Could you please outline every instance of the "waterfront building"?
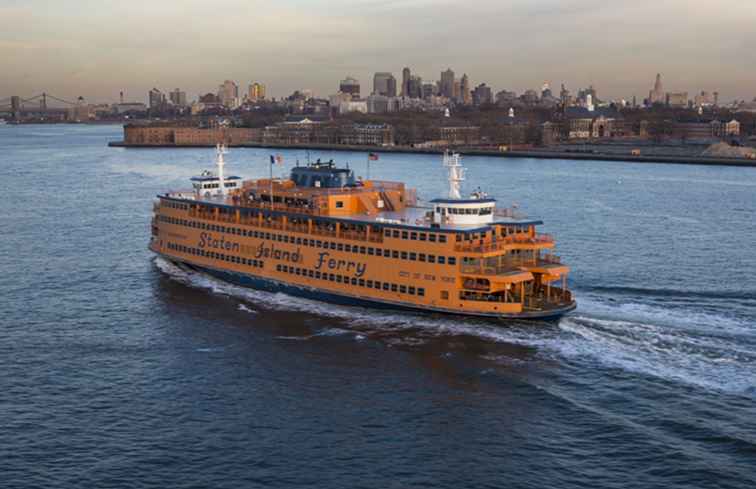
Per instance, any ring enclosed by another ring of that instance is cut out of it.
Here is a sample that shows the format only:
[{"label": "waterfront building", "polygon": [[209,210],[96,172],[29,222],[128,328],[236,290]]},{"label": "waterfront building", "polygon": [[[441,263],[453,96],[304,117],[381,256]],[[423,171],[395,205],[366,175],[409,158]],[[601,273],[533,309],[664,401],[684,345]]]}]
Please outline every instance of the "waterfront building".
[{"label": "waterfront building", "polygon": [[179,123],[175,122],[169,124],[152,124],[146,125],[130,124],[124,125],[124,141],[125,145],[148,146],[210,146],[221,143],[229,145],[234,145],[260,141],[262,137],[262,131],[258,129],[227,127],[218,125],[208,128],[203,128],[183,126]]},{"label": "waterfront building", "polygon": [[360,84],[358,80],[352,77],[348,76],[346,78],[340,81],[339,87],[339,91],[350,95],[354,98],[360,98]]},{"label": "waterfront building", "polygon": [[382,96],[391,97],[396,96],[396,80],[391,72],[377,72],[374,74],[373,87],[373,94]]},{"label": "waterfront building", "polygon": [[439,90],[441,95],[450,99],[454,98],[455,73],[450,68],[445,71],[441,72],[441,75],[439,83]]},{"label": "waterfront building", "polygon": [[653,105],[659,103],[665,103],[666,101],[662,83],[661,74],[657,73],[653,89],[649,93],[648,101],[648,105]]},{"label": "waterfront building", "polygon": [[147,111],[148,107],[144,103],[130,102],[123,103],[113,104],[112,108],[112,112],[116,115],[122,115],[130,113],[143,113]]}]

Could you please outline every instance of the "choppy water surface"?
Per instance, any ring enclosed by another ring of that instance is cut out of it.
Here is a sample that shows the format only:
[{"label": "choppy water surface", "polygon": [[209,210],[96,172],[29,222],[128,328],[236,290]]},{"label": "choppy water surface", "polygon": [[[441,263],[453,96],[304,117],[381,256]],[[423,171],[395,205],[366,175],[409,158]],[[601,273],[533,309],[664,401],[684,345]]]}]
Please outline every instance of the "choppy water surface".
[{"label": "choppy water surface", "polygon": [[[482,186],[504,206],[516,202],[523,211],[546,220],[545,231],[556,234],[560,253],[574,269],[571,280],[580,308],[557,324],[492,322],[341,307],[237,288],[154,259],[147,250],[152,197],[160,191],[187,187],[187,177],[212,164],[212,150],[130,150],[106,148],[106,141],[120,138],[119,127],[49,126],[0,127],[0,160],[3,172],[0,256],[0,485],[4,487],[444,487],[755,487],[756,471],[756,170],[694,166],[467,158],[468,186]],[[443,173],[437,157],[385,155],[371,169],[380,178],[406,180],[427,200],[444,192]],[[249,178],[267,174],[267,150],[233,150],[228,158],[232,172]],[[364,173],[364,154],[313,153],[312,157],[337,158]],[[304,152],[280,151],[289,168]]]}]

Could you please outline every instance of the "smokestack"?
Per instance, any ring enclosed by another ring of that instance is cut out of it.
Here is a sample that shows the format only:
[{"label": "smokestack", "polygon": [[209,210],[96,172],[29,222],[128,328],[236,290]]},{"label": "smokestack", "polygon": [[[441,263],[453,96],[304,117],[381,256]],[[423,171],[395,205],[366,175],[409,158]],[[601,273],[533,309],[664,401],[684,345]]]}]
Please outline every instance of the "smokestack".
[{"label": "smokestack", "polygon": [[123,104],[124,102],[124,93],[122,90],[120,93],[120,103]]}]

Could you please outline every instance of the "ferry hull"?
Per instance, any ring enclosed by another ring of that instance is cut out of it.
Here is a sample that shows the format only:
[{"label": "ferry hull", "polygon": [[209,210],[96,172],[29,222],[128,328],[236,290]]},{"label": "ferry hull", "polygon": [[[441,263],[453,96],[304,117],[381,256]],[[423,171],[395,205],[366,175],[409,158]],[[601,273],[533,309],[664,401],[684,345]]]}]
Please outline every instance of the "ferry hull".
[{"label": "ferry hull", "polygon": [[237,272],[233,272],[199,265],[160,253],[156,253],[173,263],[214,277],[228,283],[246,288],[275,293],[279,292],[296,297],[328,303],[347,306],[354,306],[386,310],[405,311],[419,313],[437,313],[460,316],[468,316],[492,318],[506,320],[522,319],[543,320],[549,321],[558,319],[576,308],[575,301],[560,308],[541,311],[531,311],[515,314],[489,313],[470,311],[464,311],[430,307],[426,306],[420,307],[404,303],[391,302],[348,295],[302,286],[287,283],[273,279]]}]

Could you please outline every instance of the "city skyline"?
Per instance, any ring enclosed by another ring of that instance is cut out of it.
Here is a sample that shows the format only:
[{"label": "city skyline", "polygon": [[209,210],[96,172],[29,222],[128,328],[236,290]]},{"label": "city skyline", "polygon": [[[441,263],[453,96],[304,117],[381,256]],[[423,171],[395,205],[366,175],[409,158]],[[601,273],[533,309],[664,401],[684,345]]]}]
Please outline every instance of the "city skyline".
[{"label": "city skyline", "polygon": [[[179,12],[174,1],[151,4],[140,0],[124,5],[104,1],[96,10],[76,8],[84,3],[74,0],[61,6],[41,1],[0,0],[0,11],[7,27],[0,35],[0,55],[5,60],[0,95],[32,95],[46,90],[70,99],[83,95],[91,101],[113,102],[123,90],[127,100],[142,101],[153,86],[168,91],[179,86],[191,99],[214,90],[223,79],[235,80],[242,87],[258,80],[266,85],[269,97],[283,97],[297,89],[310,88],[321,97],[336,92],[338,81],[353,75],[369,93],[375,72],[391,72],[400,84],[405,65],[425,81],[438,81],[440,72],[450,67],[459,75],[468,74],[471,88],[483,82],[496,91],[504,89],[522,92],[548,81],[555,87],[564,82],[572,91],[594,84],[605,98],[646,97],[656,72],[664,73],[666,89],[676,91],[718,90],[722,100],[751,100],[756,92],[756,55],[750,48],[756,41],[749,27],[756,18],[756,5],[738,5],[725,12],[706,8],[702,1],[669,0],[606,8],[594,0],[514,2],[504,5],[485,1],[451,13],[452,2],[414,1],[388,4],[371,1],[350,2],[349,14],[338,8],[319,8],[320,2],[285,1],[275,6],[230,0],[209,4],[193,0],[183,1]],[[241,12],[237,15],[217,17],[216,11]],[[254,29],[242,27],[252,21]],[[212,18],[222,18],[220,27]],[[137,18],[133,12],[146,12]]]}]

